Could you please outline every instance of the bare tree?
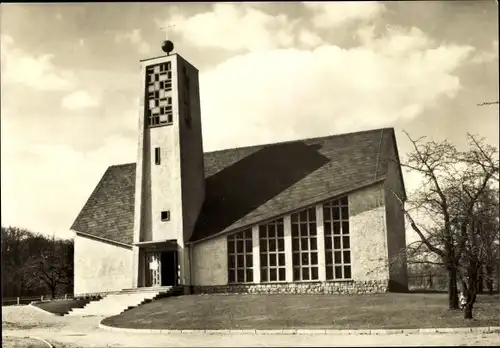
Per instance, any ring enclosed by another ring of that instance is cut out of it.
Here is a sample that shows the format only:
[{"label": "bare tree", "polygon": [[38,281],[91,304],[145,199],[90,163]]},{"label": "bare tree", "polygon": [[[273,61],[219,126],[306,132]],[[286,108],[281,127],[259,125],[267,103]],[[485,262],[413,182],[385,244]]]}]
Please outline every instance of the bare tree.
[{"label": "bare tree", "polygon": [[480,236],[481,248],[481,266],[479,270],[479,284],[478,291],[480,294],[482,282],[485,282],[489,294],[493,296],[493,283],[495,266],[499,267],[500,259],[500,252],[499,248],[500,240],[500,231],[499,216],[498,214],[500,206],[499,202],[498,191],[495,189],[489,188],[481,198],[477,219],[479,220],[478,229]]},{"label": "bare tree", "polygon": [[483,102],[476,105],[478,106],[485,106],[490,105],[499,104],[499,101],[495,101],[491,102]]},{"label": "bare tree", "polygon": [[498,148],[484,143],[484,139],[480,138],[469,133],[466,134],[469,141],[470,150],[462,157],[463,162],[488,176],[488,183],[490,179],[499,183],[499,169]]},{"label": "bare tree", "polygon": [[[464,152],[459,152],[449,141],[437,142],[433,141],[423,142],[424,138],[414,140],[405,132],[414,147],[403,166],[408,170],[417,172],[424,178],[421,186],[408,201],[409,205],[426,215],[429,221],[416,221],[411,210],[404,207],[402,198],[393,192],[400,201],[402,208],[411,227],[419,237],[419,241],[410,245],[403,251],[409,259],[418,252],[429,256],[421,262],[441,265],[447,270],[448,278],[449,309],[459,309],[457,283],[463,272],[459,274],[459,267],[464,267],[464,258],[469,262],[465,267],[469,272],[473,272],[471,263],[478,264],[475,260],[477,248],[469,245],[476,245],[476,235],[468,232],[471,228],[471,219],[466,217],[473,217],[475,205],[492,180],[498,182],[498,161],[496,149],[468,134],[470,148]],[[477,281],[477,275],[473,273],[474,281]]]},{"label": "bare tree", "polygon": [[415,249],[407,248],[407,250],[413,253],[417,250],[424,249],[426,253],[434,254],[439,261],[434,261],[443,265],[448,273],[449,309],[458,309],[457,266],[457,258],[455,254],[455,241],[449,202],[446,190],[450,183],[455,181],[456,167],[459,161],[458,151],[453,145],[446,141],[439,143],[433,141],[423,142],[424,138],[414,140],[405,132],[413,147],[413,151],[408,154],[406,162],[401,165],[407,169],[419,173],[423,178],[423,183],[407,202],[414,208],[426,213],[433,220],[431,225],[415,221],[409,209],[404,208],[402,197],[399,197],[394,193],[400,201],[411,227],[416,232],[420,239]]},{"label": "bare tree", "polygon": [[471,149],[463,154],[464,161],[468,164],[463,171],[460,184],[455,187],[456,204],[454,213],[456,226],[459,231],[459,242],[457,246],[458,262],[458,268],[466,301],[464,317],[468,319],[472,319],[472,312],[478,290],[479,283],[482,279],[482,270],[496,262],[495,257],[492,253],[498,232],[495,215],[498,215],[498,191],[493,188],[492,184],[498,181],[498,161],[496,148],[486,145],[480,140],[469,134]]},{"label": "bare tree", "polygon": [[[474,203],[471,203],[475,196],[468,189],[464,189],[462,194],[464,195],[463,205],[464,211],[458,220],[461,232],[460,241],[457,252],[460,256],[458,265],[458,269],[464,295],[466,299],[465,312],[464,316],[467,320],[472,318],[472,312],[482,277],[481,271],[486,266],[498,260],[492,260],[492,251],[498,232],[495,227],[492,228],[490,217],[495,209],[498,212],[497,198],[491,196],[490,190],[486,190],[481,193]],[[490,199],[494,198],[494,202]]]},{"label": "bare tree", "polygon": [[[500,257],[500,234],[498,210],[498,200],[499,166],[498,149],[493,146],[485,144],[484,139],[478,137],[468,133],[469,144],[471,149],[464,157],[464,162],[478,172],[483,174],[483,178],[487,179],[488,183],[485,188],[486,192],[486,196],[482,197],[483,200],[489,200],[490,206],[494,208],[490,215],[484,217],[488,220],[482,222],[484,227],[489,229],[489,231],[497,231],[496,235],[492,232],[491,237],[495,237],[497,243],[488,244],[490,249],[488,250],[489,260],[484,267],[487,285],[490,295],[493,291],[493,273],[496,264],[498,274],[497,279],[498,283],[497,286],[500,287],[500,265],[498,260]],[[493,187],[490,187],[490,178],[493,182]]]}]

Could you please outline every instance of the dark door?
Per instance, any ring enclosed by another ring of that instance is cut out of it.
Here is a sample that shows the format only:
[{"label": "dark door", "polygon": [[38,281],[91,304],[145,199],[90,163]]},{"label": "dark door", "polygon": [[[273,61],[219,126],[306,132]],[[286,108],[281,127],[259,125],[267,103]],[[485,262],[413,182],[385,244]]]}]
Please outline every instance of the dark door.
[{"label": "dark door", "polygon": [[168,251],[161,253],[161,263],[162,265],[161,270],[162,286],[173,286],[177,285],[177,271],[178,267],[177,258],[177,251]]}]

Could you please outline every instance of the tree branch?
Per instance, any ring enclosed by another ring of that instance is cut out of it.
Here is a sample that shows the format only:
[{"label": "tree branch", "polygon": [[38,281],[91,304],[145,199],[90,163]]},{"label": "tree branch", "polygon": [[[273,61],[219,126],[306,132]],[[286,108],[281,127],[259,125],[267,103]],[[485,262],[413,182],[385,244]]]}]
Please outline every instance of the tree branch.
[{"label": "tree branch", "polygon": [[396,198],[400,203],[402,209],[405,215],[409,220],[412,228],[419,236],[420,237],[422,242],[432,251],[441,257],[444,257],[444,253],[439,249],[434,246],[429,242],[420,229],[416,224],[413,218],[407,211],[404,207],[404,203],[400,197],[390,188],[389,189],[390,191]]}]

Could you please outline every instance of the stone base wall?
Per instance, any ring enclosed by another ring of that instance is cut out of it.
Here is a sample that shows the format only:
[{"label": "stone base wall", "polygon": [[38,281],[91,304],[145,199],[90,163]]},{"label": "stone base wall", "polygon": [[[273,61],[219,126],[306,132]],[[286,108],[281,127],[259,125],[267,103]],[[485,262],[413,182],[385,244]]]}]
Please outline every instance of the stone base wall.
[{"label": "stone base wall", "polygon": [[114,294],[118,294],[121,292],[119,291],[110,291],[109,292],[105,292],[85,293],[75,293],[74,296],[75,299],[101,299],[106,296],[109,295]]},{"label": "stone base wall", "polygon": [[383,293],[388,291],[388,280],[373,280],[371,281],[353,281],[331,282],[285,283],[251,284],[218,285],[216,286],[193,286],[193,292],[196,294],[208,294],[223,293],[227,294],[236,293],[259,294],[366,294]]}]

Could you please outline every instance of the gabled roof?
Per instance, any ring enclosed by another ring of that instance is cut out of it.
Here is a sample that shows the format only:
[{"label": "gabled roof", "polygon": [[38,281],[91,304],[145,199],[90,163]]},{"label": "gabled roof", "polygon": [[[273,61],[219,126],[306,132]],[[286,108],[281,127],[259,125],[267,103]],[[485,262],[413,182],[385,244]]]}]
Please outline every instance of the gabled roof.
[{"label": "gabled roof", "polygon": [[117,242],[131,245],[133,241],[134,204],[135,188],[135,163],[129,164],[115,165],[108,168],[101,179],[72,225],[71,229],[75,231]]},{"label": "gabled roof", "polygon": [[[216,151],[204,154],[206,185],[206,199],[190,241],[197,241],[257,223],[315,203],[374,183],[384,179],[387,172],[387,157],[384,150],[390,142],[396,146],[393,128],[383,128],[374,130],[309,139]],[[133,235],[134,202],[135,188],[135,163],[109,167],[72,226],[74,231],[132,245]]]}]

